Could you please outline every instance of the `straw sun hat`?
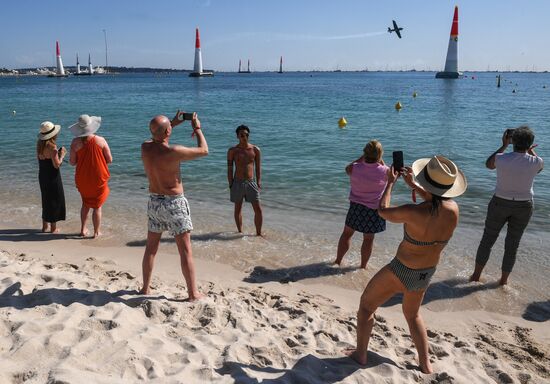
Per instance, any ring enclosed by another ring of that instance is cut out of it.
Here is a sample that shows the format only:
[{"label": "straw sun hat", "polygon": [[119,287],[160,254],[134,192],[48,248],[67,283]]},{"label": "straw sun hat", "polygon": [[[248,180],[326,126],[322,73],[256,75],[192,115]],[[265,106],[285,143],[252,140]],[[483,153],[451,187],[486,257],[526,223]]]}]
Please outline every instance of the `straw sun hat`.
[{"label": "straw sun hat", "polygon": [[101,117],[97,116],[91,116],[84,114],[79,117],[78,122],[70,126],[69,128],[75,137],[83,137],[91,135],[95,133],[99,129],[101,122]]},{"label": "straw sun hat", "polygon": [[425,189],[429,192],[438,196],[451,198],[459,196],[464,193],[467,187],[467,182],[464,175],[452,161],[442,156],[434,156],[431,158],[422,158],[415,161],[412,165],[412,170],[417,182]]},{"label": "straw sun hat", "polygon": [[47,140],[53,137],[58,134],[62,126],[58,125],[54,125],[52,122],[48,121],[44,121],[46,122],[42,122],[40,126],[40,130],[38,135],[38,139],[43,140]]}]

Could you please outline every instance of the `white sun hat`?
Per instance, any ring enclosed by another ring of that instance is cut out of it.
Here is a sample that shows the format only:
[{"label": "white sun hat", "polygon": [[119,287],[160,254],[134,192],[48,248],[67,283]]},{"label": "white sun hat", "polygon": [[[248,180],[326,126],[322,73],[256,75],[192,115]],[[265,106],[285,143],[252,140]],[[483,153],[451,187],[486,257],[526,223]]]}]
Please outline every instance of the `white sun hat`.
[{"label": "white sun hat", "polygon": [[101,124],[101,117],[97,116],[90,116],[86,114],[82,114],[79,118],[78,122],[70,126],[69,128],[75,137],[83,137],[91,135],[95,133],[99,128]]}]

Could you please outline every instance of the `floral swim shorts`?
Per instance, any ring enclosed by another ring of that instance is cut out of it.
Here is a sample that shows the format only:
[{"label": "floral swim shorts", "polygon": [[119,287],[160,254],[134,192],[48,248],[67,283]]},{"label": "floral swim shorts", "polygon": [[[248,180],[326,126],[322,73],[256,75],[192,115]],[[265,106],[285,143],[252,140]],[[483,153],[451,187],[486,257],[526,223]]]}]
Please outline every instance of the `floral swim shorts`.
[{"label": "floral swim shorts", "polygon": [[150,194],[150,198],[148,204],[148,231],[156,233],[161,233],[166,230],[173,236],[188,232],[193,229],[188,201],[183,194],[177,195],[168,195]]}]

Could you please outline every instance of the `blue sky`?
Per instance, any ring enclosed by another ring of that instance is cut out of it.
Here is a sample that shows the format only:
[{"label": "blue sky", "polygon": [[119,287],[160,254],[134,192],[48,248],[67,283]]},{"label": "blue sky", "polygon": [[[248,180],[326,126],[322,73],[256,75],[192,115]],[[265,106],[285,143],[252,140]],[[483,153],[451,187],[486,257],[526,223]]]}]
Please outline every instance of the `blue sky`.
[{"label": "blue sky", "polygon": [[[280,55],[284,57],[285,69],[294,70],[421,69],[442,70],[444,63],[454,7],[459,5],[459,69],[464,70],[550,70],[550,45],[547,38],[550,0],[466,0],[458,1],[436,0],[378,0],[277,0],[181,0],[129,1],[115,0],[71,1],[59,0],[39,1],[19,0],[2,2],[0,52],[0,67],[15,68],[54,65],[55,41],[59,39],[64,65],[74,65],[76,52],[85,62],[89,52],[95,65],[105,65],[104,28],[108,34],[109,65],[191,69],[193,64],[195,27],[200,27],[204,67],[220,71],[237,69],[239,59],[250,59],[252,70],[277,70]],[[404,28],[402,40],[385,31],[393,18]]]}]

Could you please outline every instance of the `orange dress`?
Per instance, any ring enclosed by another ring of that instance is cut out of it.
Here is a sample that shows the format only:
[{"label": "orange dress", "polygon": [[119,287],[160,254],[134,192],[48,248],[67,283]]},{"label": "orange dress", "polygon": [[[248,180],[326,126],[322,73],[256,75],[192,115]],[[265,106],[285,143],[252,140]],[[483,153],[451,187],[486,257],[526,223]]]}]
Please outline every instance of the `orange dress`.
[{"label": "orange dress", "polygon": [[108,182],[110,175],[102,148],[96,143],[96,135],[86,141],[83,145],[77,152],[77,160],[75,176],[75,183],[80,194],[84,205],[90,208],[100,208],[106,200],[109,194]]}]

